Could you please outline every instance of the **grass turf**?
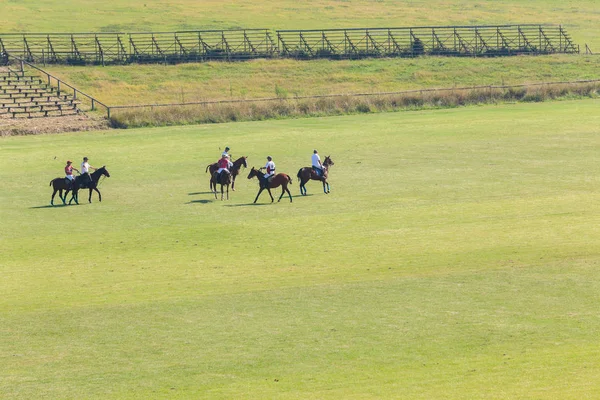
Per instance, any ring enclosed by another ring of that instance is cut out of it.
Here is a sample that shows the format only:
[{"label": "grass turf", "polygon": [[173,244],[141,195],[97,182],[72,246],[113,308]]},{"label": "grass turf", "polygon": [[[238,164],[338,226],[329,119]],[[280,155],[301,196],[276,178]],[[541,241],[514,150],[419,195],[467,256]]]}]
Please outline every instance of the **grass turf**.
[{"label": "grass turf", "polygon": [[[598,100],[588,100],[295,120],[3,138],[0,143],[0,268],[3,278],[0,284],[0,393],[9,398],[420,398],[583,398],[597,394],[600,371],[597,346],[598,322],[598,178],[599,122]],[[294,178],[294,203],[267,204],[266,193],[252,206],[258,183],[241,178],[229,202],[214,201],[204,169],[227,144],[235,156],[249,155],[249,166],[262,166],[268,153],[273,156],[279,171],[294,174],[306,164],[316,143],[322,155],[330,154],[336,163],[331,172],[332,193],[324,196],[318,183],[308,184],[309,196],[301,198]],[[96,167],[105,163],[112,176],[101,183],[103,202],[67,207],[49,207],[49,180],[60,175],[66,158],[78,160],[85,154]]]}]

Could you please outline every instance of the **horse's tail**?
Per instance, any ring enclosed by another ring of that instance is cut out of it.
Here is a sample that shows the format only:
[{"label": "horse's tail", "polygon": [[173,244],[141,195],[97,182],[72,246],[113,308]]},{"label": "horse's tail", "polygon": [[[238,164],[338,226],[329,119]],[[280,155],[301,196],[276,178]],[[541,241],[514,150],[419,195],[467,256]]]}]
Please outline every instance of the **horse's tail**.
[{"label": "horse's tail", "polygon": [[291,176],[290,176],[286,174],[287,177],[290,184],[292,183],[292,179]]},{"label": "horse's tail", "polygon": [[52,179],[49,184],[49,186],[52,186],[54,181],[59,178],[54,178],[56,179]]},{"label": "horse's tail", "polygon": [[[304,168],[300,168],[297,174],[297,178],[300,179],[301,179],[301,175],[302,171]],[[290,181],[291,183],[291,179],[290,177]]]},{"label": "horse's tail", "polygon": [[206,168],[205,173],[207,173],[212,164],[209,164]]}]

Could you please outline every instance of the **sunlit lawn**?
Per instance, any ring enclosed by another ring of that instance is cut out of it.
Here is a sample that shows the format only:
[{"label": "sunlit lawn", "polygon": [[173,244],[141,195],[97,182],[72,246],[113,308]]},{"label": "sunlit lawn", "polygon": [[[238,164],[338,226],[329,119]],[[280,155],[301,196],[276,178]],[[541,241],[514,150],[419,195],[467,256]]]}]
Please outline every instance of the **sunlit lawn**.
[{"label": "sunlit lawn", "polygon": [[[599,389],[600,367],[598,350],[599,184],[600,117],[597,99],[327,118],[4,138],[0,141],[0,374],[0,392],[4,398],[258,398],[499,398],[593,398]],[[279,170],[294,176],[294,201],[269,204],[266,194],[252,206],[258,183],[242,178],[228,202],[214,201],[204,169],[227,144],[235,156],[248,155],[250,166],[264,166],[266,154],[273,156]],[[100,183],[104,201],[67,207],[49,207],[51,179],[60,175],[66,158],[78,160],[85,154],[96,167],[105,164],[111,176]],[[331,175],[332,194],[325,195],[317,182],[308,184],[309,196],[300,197],[294,173],[309,162],[314,147],[335,160]]]}]

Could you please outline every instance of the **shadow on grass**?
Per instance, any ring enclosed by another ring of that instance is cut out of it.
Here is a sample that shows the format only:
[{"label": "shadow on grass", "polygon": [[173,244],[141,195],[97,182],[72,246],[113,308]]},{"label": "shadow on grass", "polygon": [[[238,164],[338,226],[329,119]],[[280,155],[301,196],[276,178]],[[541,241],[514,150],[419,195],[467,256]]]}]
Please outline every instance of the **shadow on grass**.
[{"label": "shadow on grass", "polygon": [[224,206],[229,207],[237,207],[254,206],[265,206],[270,205],[275,203],[245,203],[243,204],[227,204]]},{"label": "shadow on grass", "polygon": [[204,199],[200,200],[192,200],[185,204],[195,204],[193,203],[208,204],[216,201],[214,200],[207,199]]},{"label": "shadow on grass", "polygon": [[86,202],[84,203],[77,204],[75,203],[69,205],[68,203],[66,204],[58,204],[52,205],[48,204],[48,205],[39,206],[29,207],[29,209],[43,209],[62,208],[72,206],[82,205],[86,205],[90,203]]},{"label": "shadow on grass", "polygon": [[205,192],[195,192],[189,193],[187,194],[191,196],[194,195],[198,195],[209,194],[213,194],[213,192],[207,191]]}]

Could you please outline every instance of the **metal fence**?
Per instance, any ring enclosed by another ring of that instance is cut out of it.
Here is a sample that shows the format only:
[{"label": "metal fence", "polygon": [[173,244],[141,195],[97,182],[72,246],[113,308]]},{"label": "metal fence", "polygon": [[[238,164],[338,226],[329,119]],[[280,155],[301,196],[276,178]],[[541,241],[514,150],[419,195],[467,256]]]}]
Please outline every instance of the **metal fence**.
[{"label": "metal fence", "polygon": [[190,61],[204,61],[218,59],[231,60],[265,57],[270,57],[277,53],[277,45],[273,40],[269,31],[262,29],[251,29],[249,30],[228,30],[140,33],[111,33],[29,34],[0,34],[0,51],[7,52],[33,63],[92,64],[161,63],[172,63]]},{"label": "metal fence", "polygon": [[307,59],[316,58],[409,57],[424,55],[467,56],[502,56],[524,54],[579,53],[579,46],[573,43],[569,35],[561,26],[549,25],[503,25],[499,26],[457,26],[435,27],[336,29],[326,30],[278,30],[274,35],[266,29],[220,30],[168,32],[108,33],[74,33],[54,34],[48,33],[0,34],[0,53],[10,53],[32,63],[91,64],[166,63],[218,60],[234,61],[255,58],[286,57]]},{"label": "metal fence", "polygon": [[579,49],[561,26],[529,25],[508,25],[504,26],[467,26],[355,29],[311,30],[296,30],[276,31],[281,55],[298,58],[317,58],[321,57],[334,58],[390,57],[398,56],[411,57],[423,55],[468,56],[499,56],[525,54],[578,53]]}]

